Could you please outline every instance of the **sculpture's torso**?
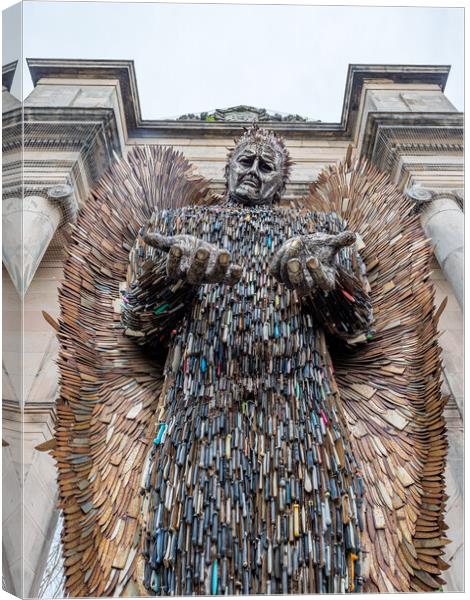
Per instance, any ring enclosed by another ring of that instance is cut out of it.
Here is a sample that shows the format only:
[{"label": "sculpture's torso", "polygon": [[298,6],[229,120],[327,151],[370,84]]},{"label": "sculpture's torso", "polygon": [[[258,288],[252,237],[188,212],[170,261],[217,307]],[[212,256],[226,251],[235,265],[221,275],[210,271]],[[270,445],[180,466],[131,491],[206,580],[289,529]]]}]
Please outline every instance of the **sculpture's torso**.
[{"label": "sculpture's torso", "polygon": [[[295,235],[323,230],[337,232],[339,225],[337,216],[309,213],[291,218],[292,212],[280,209],[189,208],[159,213],[157,230],[168,235],[191,234],[231,251],[233,261],[245,267],[240,282],[231,288],[221,285],[203,285],[195,295],[192,311],[174,333],[166,365],[166,377],[155,443],[146,482],[148,497],[146,584],[158,594],[228,594],[340,592],[353,588],[350,565],[359,551],[359,531],[360,479],[349,447],[344,419],[323,334],[296,296],[268,274],[271,257],[284,241]],[[359,575],[359,560],[353,570]]]}]

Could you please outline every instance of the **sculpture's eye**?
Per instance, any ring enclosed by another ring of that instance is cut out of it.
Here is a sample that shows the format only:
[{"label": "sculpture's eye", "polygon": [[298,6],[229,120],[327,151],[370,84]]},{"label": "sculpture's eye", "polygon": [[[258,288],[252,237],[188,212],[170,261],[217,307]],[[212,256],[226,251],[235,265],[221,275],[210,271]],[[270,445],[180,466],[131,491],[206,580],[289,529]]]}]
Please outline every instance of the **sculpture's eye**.
[{"label": "sculpture's eye", "polygon": [[273,171],[273,166],[270,164],[262,160],[260,160],[259,165],[260,171],[267,173]]},{"label": "sculpture's eye", "polygon": [[241,157],[239,160],[239,163],[246,167],[250,167],[253,163],[254,159],[254,157],[250,157],[246,156],[245,157]]}]

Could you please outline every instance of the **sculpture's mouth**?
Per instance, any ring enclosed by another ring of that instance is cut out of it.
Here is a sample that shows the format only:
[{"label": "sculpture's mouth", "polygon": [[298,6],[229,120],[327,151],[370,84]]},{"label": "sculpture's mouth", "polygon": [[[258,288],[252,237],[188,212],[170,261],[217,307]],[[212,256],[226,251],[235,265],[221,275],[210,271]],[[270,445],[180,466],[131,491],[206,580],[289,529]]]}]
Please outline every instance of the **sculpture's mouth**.
[{"label": "sculpture's mouth", "polygon": [[241,180],[240,185],[247,187],[254,190],[258,190],[260,188],[261,184],[261,183],[258,178],[252,175],[248,175]]}]

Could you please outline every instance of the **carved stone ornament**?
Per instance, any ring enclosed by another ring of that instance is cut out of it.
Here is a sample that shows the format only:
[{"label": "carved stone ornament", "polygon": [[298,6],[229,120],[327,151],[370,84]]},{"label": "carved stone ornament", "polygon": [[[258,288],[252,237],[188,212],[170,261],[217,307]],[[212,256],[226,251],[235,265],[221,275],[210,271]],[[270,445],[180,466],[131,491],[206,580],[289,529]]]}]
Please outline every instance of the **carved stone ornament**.
[{"label": "carved stone ornament", "polygon": [[246,105],[240,105],[226,109],[217,109],[211,112],[191,113],[180,116],[176,120],[189,121],[220,122],[305,122],[309,122],[309,119],[296,114],[288,114],[272,113],[262,108],[258,108]]}]

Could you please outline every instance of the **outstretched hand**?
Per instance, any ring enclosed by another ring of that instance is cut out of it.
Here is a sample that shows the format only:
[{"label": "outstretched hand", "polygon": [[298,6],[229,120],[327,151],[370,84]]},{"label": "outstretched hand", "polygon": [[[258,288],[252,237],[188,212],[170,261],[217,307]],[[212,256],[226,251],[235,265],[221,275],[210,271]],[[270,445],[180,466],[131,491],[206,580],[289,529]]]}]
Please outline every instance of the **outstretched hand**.
[{"label": "outstretched hand", "polygon": [[335,288],[336,270],[334,259],[338,251],[345,246],[349,246],[355,242],[356,238],[355,234],[349,231],[345,231],[336,235],[320,232],[313,234],[296,236],[286,241],[275,254],[270,266],[270,271],[273,276],[288,287],[297,290],[300,295],[306,295],[320,289],[328,292]]},{"label": "outstretched hand", "polygon": [[229,285],[233,285],[239,281],[242,273],[242,267],[231,262],[231,256],[229,252],[194,236],[188,235],[165,236],[155,233],[148,233],[143,236],[144,242],[168,253],[166,268],[168,277],[177,280],[183,280],[192,285],[198,285],[206,283],[223,283]]}]

